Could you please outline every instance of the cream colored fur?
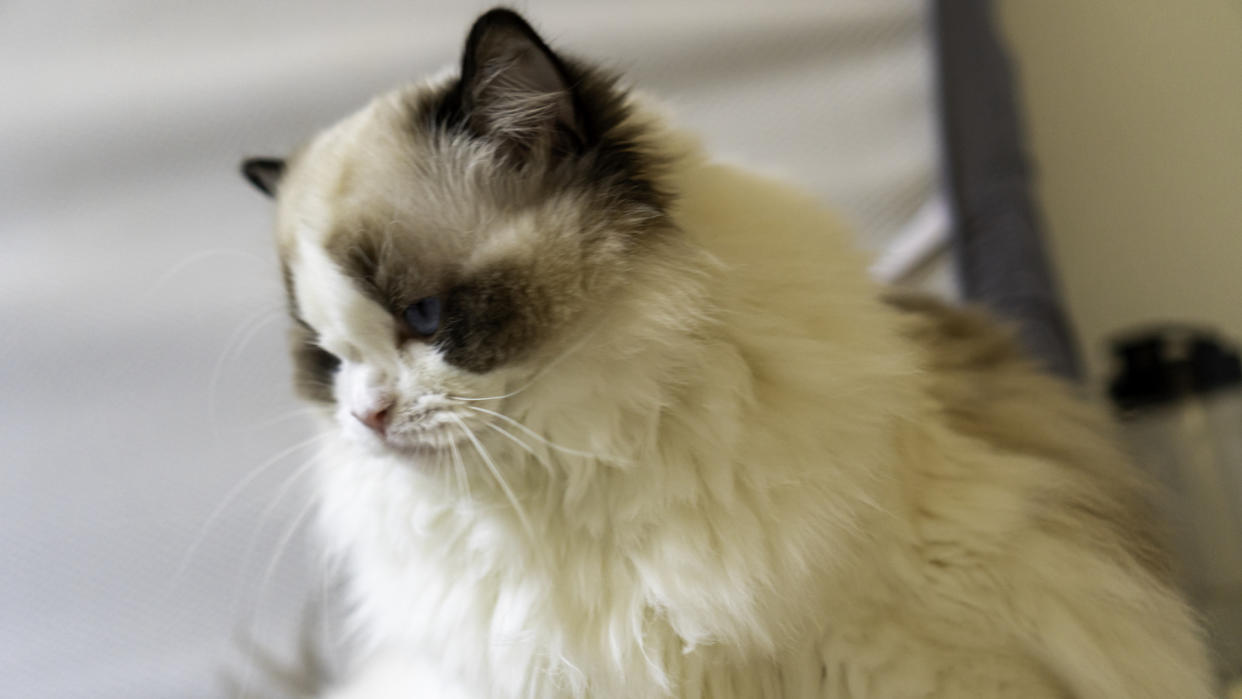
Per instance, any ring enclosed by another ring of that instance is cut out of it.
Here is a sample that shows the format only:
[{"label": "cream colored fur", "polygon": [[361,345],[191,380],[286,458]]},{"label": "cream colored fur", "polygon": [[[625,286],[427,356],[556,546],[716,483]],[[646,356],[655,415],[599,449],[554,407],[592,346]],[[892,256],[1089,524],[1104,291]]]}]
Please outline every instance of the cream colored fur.
[{"label": "cream colored fur", "polygon": [[[458,408],[478,442],[455,435],[435,457],[390,452],[365,443],[343,413],[326,423],[331,436],[319,470],[320,531],[347,578],[360,654],[358,674],[330,694],[339,699],[481,697],[934,699],[939,698],[1207,699],[1212,695],[1203,647],[1189,612],[1121,529],[1074,504],[1095,501],[1129,513],[1129,491],[1110,492],[1107,480],[1084,475],[1051,450],[1018,449],[964,426],[952,403],[955,387],[983,379],[937,362],[912,318],[884,303],[842,228],[804,193],[707,159],[688,139],[659,129],[660,148],[681,154],[664,182],[677,196],[672,218],[677,230],[625,271],[625,283],[551,354],[478,382],[383,347],[382,316],[315,250],[337,205],[328,186],[339,154],[376,141],[370,130],[386,128],[383,100],[311,146],[282,193],[281,237],[299,281],[299,301],[329,348],[348,359],[341,382],[364,381],[369,364],[401,375],[401,391],[425,391]],[[1107,473],[1127,471],[1090,409],[1052,410],[1075,402],[1056,384],[1023,364],[1004,363],[1025,392],[997,395],[997,410],[1023,405],[1032,435],[1072,434]],[[487,256],[519,251],[547,219],[574,225],[573,201],[561,201],[490,239]],[[521,425],[467,409],[447,396],[491,396],[514,395],[469,404],[503,414]]]}]

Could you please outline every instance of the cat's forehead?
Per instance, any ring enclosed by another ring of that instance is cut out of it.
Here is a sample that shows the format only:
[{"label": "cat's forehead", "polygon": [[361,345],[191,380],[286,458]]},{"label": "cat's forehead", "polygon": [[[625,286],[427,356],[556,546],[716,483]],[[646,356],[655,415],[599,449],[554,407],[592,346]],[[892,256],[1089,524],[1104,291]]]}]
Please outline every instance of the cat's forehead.
[{"label": "cat's forehead", "polygon": [[327,248],[334,239],[386,228],[417,219],[424,228],[474,228],[472,219],[486,216],[485,201],[470,191],[481,185],[471,173],[471,144],[463,138],[461,143],[453,143],[420,113],[439,93],[441,86],[431,84],[394,91],[378,98],[356,113],[316,136],[293,160],[287,183],[282,184],[281,244],[293,244],[295,239],[312,240]]},{"label": "cat's forehead", "polygon": [[463,258],[497,214],[481,191],[484,187],[470,161],[472,147],[468,142],[450,143],[418,114],[425,103],[436,98],[439,87],[433,84],[396,91],[372,101],[368,106],[315,137],[293,160],[288,180],[282,187],[278,232],[280,252],[291,263],[308,244],[322,251],[348,271],[361,272],[363,267],[399,257],[408,268],[443,266],[446,260]]}]

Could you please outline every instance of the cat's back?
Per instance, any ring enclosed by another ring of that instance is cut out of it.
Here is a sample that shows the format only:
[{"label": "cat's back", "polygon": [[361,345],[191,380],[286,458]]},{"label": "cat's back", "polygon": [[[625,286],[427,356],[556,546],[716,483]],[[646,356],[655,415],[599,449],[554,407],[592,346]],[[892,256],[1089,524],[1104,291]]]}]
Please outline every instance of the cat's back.
[{"label": "cat's back", "polygon": [[909,293],[891,293],[884,298],[887,304],[901,313],[903,334],[917,347],[927,380],[925,384],[947,426],[954,432],[980,441],[999,453],[1026,456],[1057,472],[1059,488],[1049,490],[1049,500],[1043,508],[1052,520],[1062,520],[1066,535],[1099,529],[1111,535],[1156,576],[1167,580],[1169,571],[1148,484],[1118,446],[1111,423],[1102,411],[1062,380],[1047,373],[1022,351],[1010,330],[980,309],[955,307],[928,296]]},{"label": "cat's back", "polygon": [[902,589],[918,591],[919,604],[907,612],[931,627],[990,636],[1059,680],[1068,696],[1209,696],[1207,661],[1198,629],[1172,583],[1146,481],[1117,445],[1108,418],[1065,383],[1046,373],[1020,351],[1010,332],[979,310],[955,308],[924,297],[901,295],[885,299],[898,314],[904,336],[919,356],[923,389],[930,407],[923,425],[913,425],[901,474],[909,528],[904,546],[911,567],[900,572]]}]

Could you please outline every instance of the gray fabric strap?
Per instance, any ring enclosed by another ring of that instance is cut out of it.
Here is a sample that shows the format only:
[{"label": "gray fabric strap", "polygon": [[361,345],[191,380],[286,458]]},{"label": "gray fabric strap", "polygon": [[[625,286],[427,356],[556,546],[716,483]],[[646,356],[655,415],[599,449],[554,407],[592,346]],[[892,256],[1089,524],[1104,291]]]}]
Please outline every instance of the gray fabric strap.
[{"label": "gray fabric strap", "polygon": [[1030,193],[1030,171],[1023,147],[1023,139],[1009,63],[993,24],[991,0],[935,0],[934,24],[939,75],[940,116],[945,150],[946,176],[954,218],[954,248],[964,298],[981,303],[1017,325],[1021,341],[1049,370],[1071,379],[1080,377],[1080,362],[1044,248],[1038,211]]}]

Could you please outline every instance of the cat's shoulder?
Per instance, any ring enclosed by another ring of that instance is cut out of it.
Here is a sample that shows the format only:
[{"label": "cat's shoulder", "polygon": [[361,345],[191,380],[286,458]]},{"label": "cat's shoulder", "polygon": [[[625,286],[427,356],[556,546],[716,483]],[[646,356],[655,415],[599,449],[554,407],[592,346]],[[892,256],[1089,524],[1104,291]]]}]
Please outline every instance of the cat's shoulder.
[{"label": "cat's shoulder", "polygon": [[983,372],[1029,363],[1016,341],[1012,330],[978,307],[952,305],[936,297],[915,292],[894,290],[883,294],[883,302],[903,315],[902,327],[905,335],[923,350],[930,369]]}]

